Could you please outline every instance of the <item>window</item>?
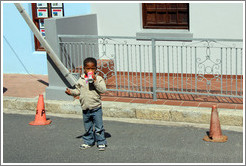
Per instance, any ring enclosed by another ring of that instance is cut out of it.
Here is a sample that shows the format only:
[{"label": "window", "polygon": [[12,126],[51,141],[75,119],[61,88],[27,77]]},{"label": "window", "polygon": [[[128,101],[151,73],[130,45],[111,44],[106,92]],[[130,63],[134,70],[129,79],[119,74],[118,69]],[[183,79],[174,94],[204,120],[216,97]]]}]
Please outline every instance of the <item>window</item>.
[{"label": "window", "polygon": [[187,3],[144,3],[142,4],[142,8],[143,28],[146,29],[189,29],[189,4]]},{"label": "window", "polygon": [[[64,16],[63,3],[32,3],[32,11],[33,21],[34,23],[40,31],[43,36],[45,37],[44,20],[45,19],[53,17],[62,17]],[[41,44],[40,43],[34,35],[35,49],[37,51],[45,51]]]}]

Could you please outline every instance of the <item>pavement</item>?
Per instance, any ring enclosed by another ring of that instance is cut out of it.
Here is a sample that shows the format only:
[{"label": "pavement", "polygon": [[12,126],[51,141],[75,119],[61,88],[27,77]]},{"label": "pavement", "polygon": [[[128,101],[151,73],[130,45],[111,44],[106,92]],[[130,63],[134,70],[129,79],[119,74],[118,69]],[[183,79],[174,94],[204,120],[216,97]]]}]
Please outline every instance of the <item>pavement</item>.
[{"label": "pavement", "polygon": [[[243,103],[225,102],[221,103],[215,102],[205,102],[197,104],[197,102],[187,101],[178,101],[172,100],[172,101],[161,99],[154,101],[150,99],[104,96],[102,97],[103,109],[103,115],[105,118],[122,119],[140,120],[144,121],[148,120],[160,123],[168,122],[173,123],[187,123],[197,125],[203,124],[207,125],[210,124],[211,110],[211,105],[217,105],[219,114],[219,118],[221,126],[233,126],[242,128],[244,119]],[[6,113],[9,110],[20,110],[18,111],[26,110],[35,112],[39,95],[39,94],[43,94],[45,98],[45,89],[49,84],[47,75],[17,74],[3,74],[3,107]],[[78,100],[74,98],[74,101],[67,101],[45,100],[45,109],[47,115],[51,113],[57,114],[76,115],[81,115],[81,108]]]},{"label": "pavement", "polygon": [[220,165],[228,165],[227,162],[231,165],[240,165],[244,160],[244,137],[242,132],[230,131],[229,130],[223,131],[223,135],[227,136],[228,140],[223,143],[215,143],[202,140],[207,134],[208,129],[198,128],[190,126],[177,126],[163,125],[164,123],[157,124],[135,123],[124,122],[113,120],[104,120],[105,135],[108,145],[105,151],[98,151],[97,145],[85,150],[79,149],[79,145],[83,143],[81,138],[84,133],[83,122],[80,115],[70,114],[70,116],[62,116],[65,114],[56,114],[60,117],[49,114],[47,118],[52,121],[50,125],[36,126],[29,125],[28,123],[34,120],[33,111],[21,110],[22,114],[17,114],[9,110],[8,113],[3,113],[3,131],[2,135],[4,141],[2,145],[3,153],[1,153],[3,165],[64,165],[59,163],[64,163],[68,165],[94,165],[102,163],[111,163],[104,165],[109,165],[121,163],[120,165],[137,165],[145,165],[143,163],[150,165],[154,165],[158,163],[165,163],[163,165],[179,165],[179,163],[187,163],[184,165],[198,165],[204,163],[203,165],[213,165],[221,163]]}]

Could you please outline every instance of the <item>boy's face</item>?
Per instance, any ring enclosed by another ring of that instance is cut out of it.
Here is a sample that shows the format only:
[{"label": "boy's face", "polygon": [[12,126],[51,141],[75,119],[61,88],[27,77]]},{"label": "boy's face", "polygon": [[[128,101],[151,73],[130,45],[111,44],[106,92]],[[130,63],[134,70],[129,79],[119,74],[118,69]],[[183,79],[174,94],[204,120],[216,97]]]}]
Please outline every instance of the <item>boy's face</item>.
[{"label": "boy's face", "polygon": [[95,73],[97,69],[97,68],[93,62],[89,62],[85,65],[87,66],[84,66],[84,71],[87,76],[88,71],[89,72],[91,72]]}]

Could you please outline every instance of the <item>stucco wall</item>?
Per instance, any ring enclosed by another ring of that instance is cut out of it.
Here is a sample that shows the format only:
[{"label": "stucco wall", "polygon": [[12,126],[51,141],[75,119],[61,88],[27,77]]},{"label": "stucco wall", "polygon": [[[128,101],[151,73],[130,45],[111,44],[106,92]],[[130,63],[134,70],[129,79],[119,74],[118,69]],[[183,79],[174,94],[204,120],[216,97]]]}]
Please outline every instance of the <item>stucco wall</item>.
[{"label": "stucco wall", "polygon": [[[190,30],[166,30],[142,29],[142,7],[141,3],[135,3],[127,2],[125,3],[91,3],[91,12],[97,14],[98,20],[98,31],[99,35],[114,36],[136,36],[138,33],[152,35],[155,37],[162,37],[163,34],[167,35],[170,34],[174,35],[181,34],[180,38],[187,34],[193,35],[193,38],[202,38],[243,39],[243,24],[244,22],[243,3],[233,2],[211,3],[189,2],[190,12]],[[200,58],[197,64],[205,62],[209,64],[214,63],[218,63],[220,73],[220,68],[222,67],[223,74],[242,74],[242,65],[239,63],[243,60],[239,49],[237,53],[235,50],[223,50],[223,59],[221,59],[221,55],[220,48],[216,49],[211,49],[211,58],[212,62],[205,60],[208,52],[206,50],[206,43],[200,43],[205,47],[198,52],[197,58]],[[182,62],[185,68],[190,67],[191,59],[186,59],[186,55],[190,56],[191,53],[193,57],[193,62],[195,59],[195,51],[187,53],[186,49],[184,47],[183,54],[184,59]],[[175,72],[177,59],[171,54],[173,50],[170,50],[170,57],[174,58],[173,62],[169,62],[170,68],[174,68],[174,71],[169,72]],[[157,64],[157,71],[167,72],[167,69],[161,69],[168,66],[166,64]],[[114,56],[114,48],[107,47],[107,57]],[[146,56],[141,55],[141,59],[144,59],[148,63],[143,65],[152,64],[151,59]],[[156,44],[166,45],[169,44],[175,45],[175,42],[157,42]],[[118,64],[116,68],[126,71],[126,67],[122,64]],[[194,73],[195,69],[194,62],[191,70],[184,70],[185,72]],[[162,60],[159,56],[165,53],[158,54],[160,50],[157,50],[157,61]],[[124,43],[125,40],[117,40],[116,44],[120,43]],[[222,43],[214,44],[214,46],[220,47]],[[178,42],[177,46],[182,46],[183,43]],[[146,41],[140,43],[148,44],[152,44]],[[235,43],[242,47],[242,43]],[[118,56],[122,55],[124,52],[123,50]],[[231,43],[225,43],[232,47]],[[125,57],[127,57],[127,51],[125,51]],[[134,60],[132,64],[138,64]],[[129,39],[127,43],[132,43]],[[102,53],[100,56],[106,57]],[[133,54],[133,56],[138,56],[138,54]],[[151,68],[146,71],[150,71],[153,69]],[[174,48],[174,53],[177,53]],[[237,59],[237,64],[234,60]],[[182,52],[178,54],[181,56]],[[193,42],[199,42],[198,40]],[[101,53],[104,51],[98,51]],[[202,71],[206,69],[203,68]],[[192,45],[191,43],[187,43]],[[236,58],[236,54],[238,54]]]},{"label": "stucco wall", "polygon": [[[101,3],[93,2],[91,3],[64,3],[64,8],[65,16],[72,16],[86,14],[97,14],[98,26],[98,35],[127,36],[136,36],[136,33],[141,32],[155,32],[166,33],[173,32],[192,33],[194,38],[236,38],[240,39],[243,38],[243,25],[244,22],[243,3],[231,3],[226,2],[218,3],[199,3],[190,2],[190,30],[148,30],[142,29],[142,24],[141,3],[132,2],[120,3]],[[46,53],[41,51],[35,51],[34,46],[34,38],[31,31],[15,7],[13,3],[3,3],[2,7],[3,13],[3,73],[18,73],[47,74],[47,62]],[[31,3],[23,3],[24,7],[31,17]]]},{"label": "stucco wall", "polygon": [[[198,38],[243,38],[243,3],[225,3],[227,2],[219,3],[196,3],[190,2],[190,32],[193,33],[193,37]],[[110,35],[135,36],[137,32],[142,31],[142,18],[141,3],[131,3],[128,2],[124,3],[91,3],[91,12],[98,14],[99,35]],[[153,30],[159,32],[170,32],[172,30]],[[172,32],[182,32],[186,32],[186,30],[173,30]]]}]

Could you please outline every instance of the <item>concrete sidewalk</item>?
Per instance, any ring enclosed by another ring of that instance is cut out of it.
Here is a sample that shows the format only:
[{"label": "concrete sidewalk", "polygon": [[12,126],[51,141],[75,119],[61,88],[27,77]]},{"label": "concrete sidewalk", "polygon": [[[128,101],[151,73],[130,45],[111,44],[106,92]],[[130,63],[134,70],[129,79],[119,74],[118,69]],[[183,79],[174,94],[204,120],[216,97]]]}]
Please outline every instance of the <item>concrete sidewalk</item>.
[{"label": "concrete sidewalk", "polygon": [[[110,97],[103,97],[103,105],[104,117],[121,118],[129,118],[136,119],[164,121],[173,122],[181,122],[201,124],[210,124],[211,106],[201,107],[196,107],[175,105],[156,104],[147,102],[147,104],[141,103],[127,102],[107,101]],[[4,74],[3,81],[3,108],[7,110],[9,109],[24,110],[36,111],[36,108],[38,99],[38,95],[43,93],[45,97],[45,89],[48,85],[48,77],[41,75],[26,75]],[[233,107],[218,107],[221,125],[236,126],[243,126],[243,104],[237,104]],[[72,114],[81,114],[81,108],[78,100],[75,99],[74,101],[63,101],[45,100],[45,108],[47,113]],[[214,103],[216,105],[219,103]],[[213,103],[209,103],[212,105]]]}]

